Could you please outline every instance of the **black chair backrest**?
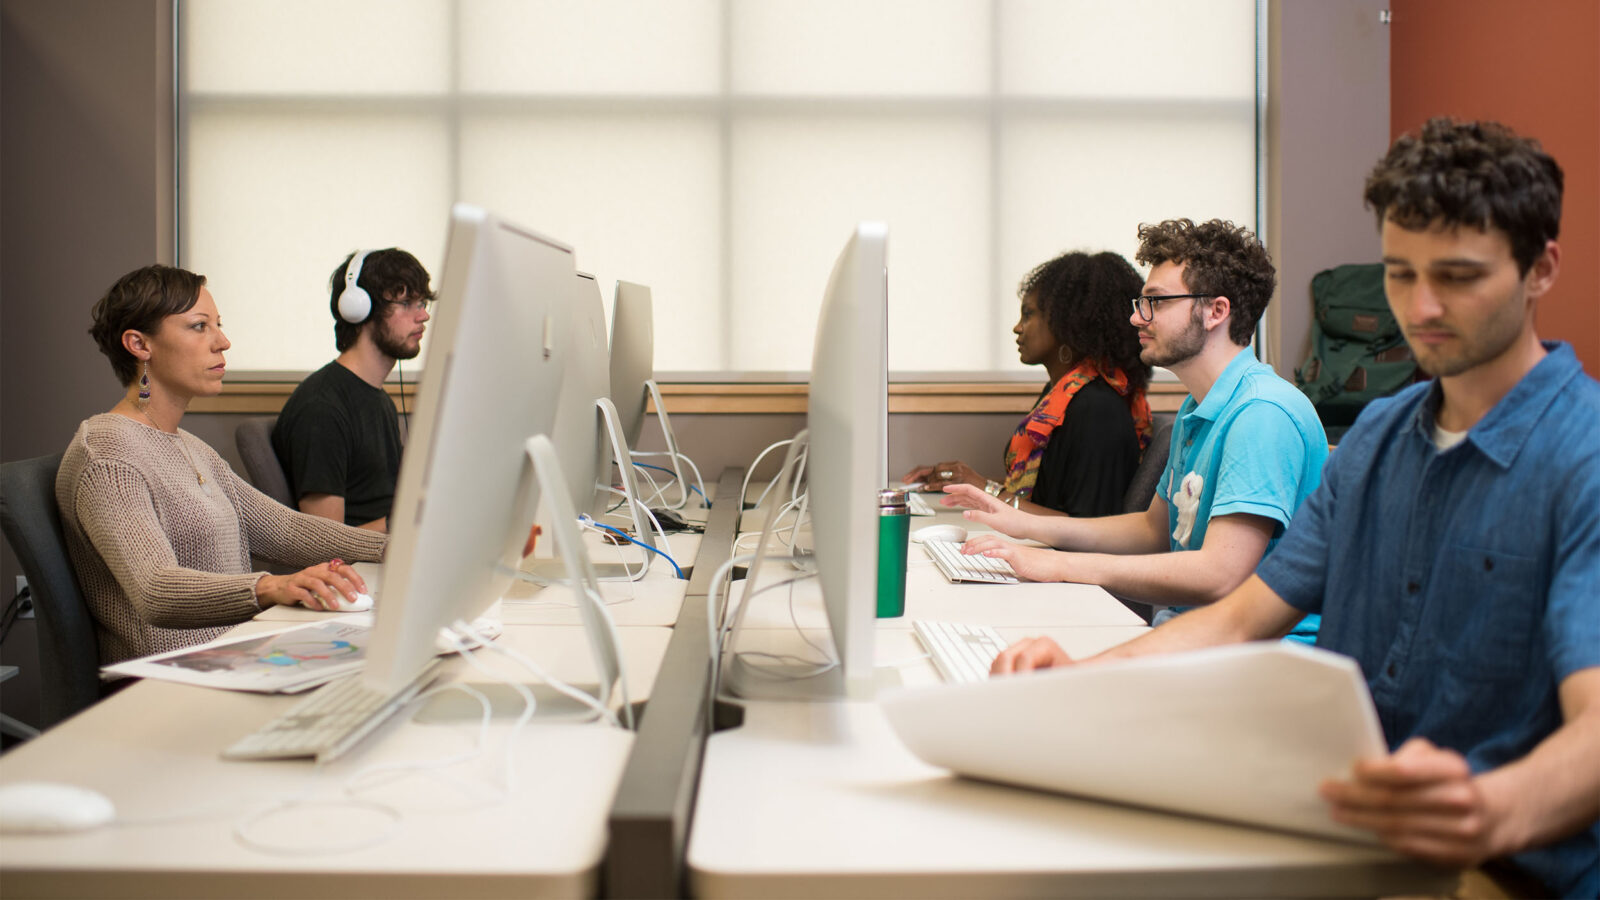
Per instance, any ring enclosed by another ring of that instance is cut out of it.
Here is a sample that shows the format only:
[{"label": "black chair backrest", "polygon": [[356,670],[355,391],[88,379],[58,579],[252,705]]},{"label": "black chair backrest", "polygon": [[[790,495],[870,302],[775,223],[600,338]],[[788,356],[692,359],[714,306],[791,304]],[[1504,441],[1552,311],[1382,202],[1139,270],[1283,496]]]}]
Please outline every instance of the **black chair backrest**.
[{"label": "black chair backrest", "polygon": [[1176,415],[1172,413],[1157,412],[1152,414],[1152,438],[1143,455],[1124,497],[1124,512],[1141,512],[1147,510],[1157,490],[1159,481],[1167,462],[1173,423]]},{"label": "black chair backrest", "polygon": [[284,470],[271,442],[271,433],[276,421],[277,416],[251,417],[238,425],[235,431],[236,446],[249,480],[257,489],[285,506],[296,508]]},{"label": "black chair backrest", "polygon": [[101,696],[96,629],[68,555],[55,496],[55,481],[63,453],[0,464],[0,524],[27,577],[36,611],[41,675],[41,728],[46,728],[97,702]]}]

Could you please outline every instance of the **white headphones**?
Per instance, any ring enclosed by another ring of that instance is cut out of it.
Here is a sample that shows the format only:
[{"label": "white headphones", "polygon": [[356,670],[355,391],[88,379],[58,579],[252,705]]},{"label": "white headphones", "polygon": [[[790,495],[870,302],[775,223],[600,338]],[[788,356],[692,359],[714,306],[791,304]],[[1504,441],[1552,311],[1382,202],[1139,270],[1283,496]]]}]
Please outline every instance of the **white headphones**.
[{"label": "white headphones", "polygon": [[352,324],[360,324],[366,321],[372,310],[372,300],[367,291],[359,286],[357,282],[365,259],[370,251],[357,251],[347,266],[344,285],[336,304],[340,317],[346,322]]}]

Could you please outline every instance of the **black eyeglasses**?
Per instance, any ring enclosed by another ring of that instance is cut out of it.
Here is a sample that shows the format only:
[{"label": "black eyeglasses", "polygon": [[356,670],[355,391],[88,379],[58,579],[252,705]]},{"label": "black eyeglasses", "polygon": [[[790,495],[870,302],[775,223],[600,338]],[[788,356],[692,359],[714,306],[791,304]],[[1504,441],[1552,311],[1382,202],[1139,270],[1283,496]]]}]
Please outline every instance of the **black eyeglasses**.
[{"label": "black eyeglasses", "polygon": [[1186,294],[1143,295],[1132,299],[1131,303],[1134,310],[1144,322],[1152,321],[1156,304],[1170,300],[1214,298],[1221,295],[1192,293]]}]

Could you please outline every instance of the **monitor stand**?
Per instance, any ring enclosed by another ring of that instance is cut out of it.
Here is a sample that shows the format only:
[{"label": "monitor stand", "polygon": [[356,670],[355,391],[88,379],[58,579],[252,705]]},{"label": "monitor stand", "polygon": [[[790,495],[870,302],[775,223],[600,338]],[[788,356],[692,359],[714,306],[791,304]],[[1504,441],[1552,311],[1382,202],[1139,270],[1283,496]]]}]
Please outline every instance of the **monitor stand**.
[{"label": "monitor stand", "polygon": [[[653,529],[644,513],[631,461],[632,455],[623,436],[618,412],[609,398],[598,398],[595,403],[606,435],[612,447],[612,458],[618,461],[617,468],[621,478],[625,504],[628,508],[633,528],[633,537],[653,549],[657,548]],[[655,553],[643,549],[644,559],[637,565],[614,562],[590,563],[599,581],[638,581],[648,573],[656,558]],[[552,583],[569,580],[567,563],[554,557],[525,561],[522,572],[538,583]]]},{"label": "monitor stand", "polygon": [[[757,584],[761,577],[763,561],[770,565],[780,558],[766,553],[774,541],[778,528],[778,502],[768,504],[754,555],[757,562],[752,565],[746,578],[744,598],[735,612],[722,649],[720,684],[722,692],[744,699],[809,700],[844,698],[847,692],[842,666],[787,661],[763,657],[759,663],[742,657],[759,651],[740,651],[736,648],[744,630],[745,616],[752,602],[757,602]],[[800,476],[809,443],[809,433],[801,430],[789,444],[780,471],[769,489],[782,496]]]},{"label": "monitor stand", "polygon": [[[576,513],[565,489],[566,484],[554,446],[546,435],[537,435],[527,440],[524,449],[531,463],[533,481],[524,480],[523,494],[532,483],[537,483],[540,494],[548,500],[552,514],[552,535],[566,571],[577,573],[576,577],[564,579],[578,596],[579,613],[600,684],[570,684],[594,697],[609,709],[614,691],[620,695],[620,717],[627,727],[633,728],[633,715],[622,670],[616,628],[600,595],[597,577],[579,536]],[[522,685],[534,694],[536,705],[535,716],[540,719],[594,720],[598,715],[593,709],[540,681]],[[482,707],[476,699],[457,690],[434,695],[417,715],[418,722],[457,722],[482,716]],[[495,715],[520,715],[526,701],[514,687],[500,682],[468,682],[488,698]],[[530,520],[533,503],[527,504]]]},{"label": "monitor stand", "polygon": [[691,497],[691,482],[684,477],[683,464],[687,463],[694,476],[694,485],[700,492],[702,507],[707,509],[710,504],[706,497],[703,479],[692,459],[680,453],[674,430],[658,385],[654,378],[644,382],[656,410],[658,423],[662,431],[666,448],[665,452],[651,451],[633,451],[631,459],[645,459],[665,456],[669,461],[681,495],[676,501],[666,504],[666,508],[678,511],[686,508]]}]

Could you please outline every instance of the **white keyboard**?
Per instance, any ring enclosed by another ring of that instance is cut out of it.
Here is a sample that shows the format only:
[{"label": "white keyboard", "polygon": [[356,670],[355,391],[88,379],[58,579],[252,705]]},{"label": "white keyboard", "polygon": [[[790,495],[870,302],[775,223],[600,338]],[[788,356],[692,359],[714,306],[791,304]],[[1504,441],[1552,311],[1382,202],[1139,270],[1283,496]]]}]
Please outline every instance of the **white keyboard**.
[{"label": "white keyboard", "polygon": [[917,637],[928,651],[944,680],[950,684],[987,680],[992,661],[1007,645],[992,627],[915,619],[912,624]]},{"label": "white keyboard", "polygon": [[951,582],[975,582],[1005,584],[1016,584],[1019,580],[1007,561],[980,555],[964,555],[960,549],[963,544],[955,542],[923,540],[921,544],[942,574]]},{"label": "white keyboard", "polygon": [[918,492],[907,492],[907,505],[909,514],[913,516],[935,516],[935,511],[931,504]]},{"label": "white keyboard", "polygon": [[439,661],[436,657],[425,666],[421,674],[398,693],[375,691],[363,684],[360,673],[333,681],[316,690],[285,713],[223,751],[223,758],[243,760],[314,757],[321,763],[338,757],[412,699],[431,681]]}]

